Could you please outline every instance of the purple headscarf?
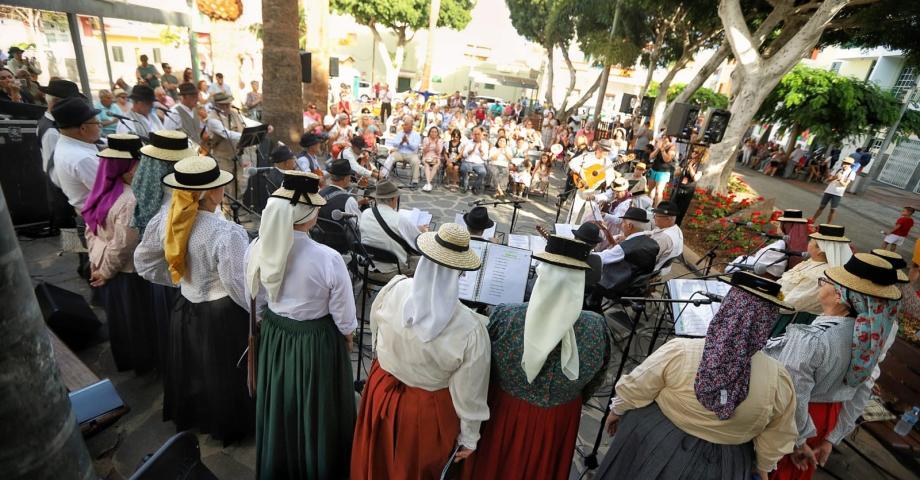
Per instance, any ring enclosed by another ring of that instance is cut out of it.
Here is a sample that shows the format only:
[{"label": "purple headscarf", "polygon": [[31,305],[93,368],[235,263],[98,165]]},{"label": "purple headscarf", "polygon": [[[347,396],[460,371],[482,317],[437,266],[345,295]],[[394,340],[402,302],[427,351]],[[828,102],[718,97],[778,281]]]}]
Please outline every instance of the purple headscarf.
[{"label": "purple headscarf", "polygon": [[123,175],[131,170],[137,161],[136,159],[128,159],[99,157],[99,165],[95,182],[82,211],[82,215],[88,229],[95,234],[99,226],[104,226],[107,214],[124,189]]},{"label": "purple headscarf", "polygon": [[751,372],[751,358],[764,347],[778,315],[779,306],[739,288],[732,288],[725,297],[717,313],[713,318],[708,329],[705,345],[695,381],[695,394],[700,403],[723,420],[730,418],[739,404],[745,400],[748,394]]}]

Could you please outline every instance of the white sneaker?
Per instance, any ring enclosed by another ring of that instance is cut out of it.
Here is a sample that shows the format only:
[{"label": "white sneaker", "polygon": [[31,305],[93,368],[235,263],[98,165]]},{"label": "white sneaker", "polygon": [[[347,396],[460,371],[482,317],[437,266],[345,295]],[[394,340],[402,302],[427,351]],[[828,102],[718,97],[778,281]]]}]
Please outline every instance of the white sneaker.
[{"label": "white sneaker", "polygon": [[423,187],[423,191],[428,192],[430,192],[432,189],[432,185],[429,183],[425,183],[427,184]]}]

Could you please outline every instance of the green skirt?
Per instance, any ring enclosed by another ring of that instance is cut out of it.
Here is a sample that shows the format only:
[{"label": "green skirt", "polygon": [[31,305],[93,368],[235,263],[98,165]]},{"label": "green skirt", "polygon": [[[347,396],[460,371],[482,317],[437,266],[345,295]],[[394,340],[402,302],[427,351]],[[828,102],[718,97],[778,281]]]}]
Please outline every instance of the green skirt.
[{"label": "green skirt", "polygon": [[793,314],[782,314],[778,317],[770,336],[775,337],[784,334],[786,329],[789,324],[811,324],[818,315],[806,312],[797,312]]},{"label": "green skirt", "polygon": [[348,478],[356,410],[351,364],[345,340],[330,316],[308,321],[296,321],[278,315],[266,309],[263,314],[259,347],[256,408],[256,433],[257,479],[331,479]]}]

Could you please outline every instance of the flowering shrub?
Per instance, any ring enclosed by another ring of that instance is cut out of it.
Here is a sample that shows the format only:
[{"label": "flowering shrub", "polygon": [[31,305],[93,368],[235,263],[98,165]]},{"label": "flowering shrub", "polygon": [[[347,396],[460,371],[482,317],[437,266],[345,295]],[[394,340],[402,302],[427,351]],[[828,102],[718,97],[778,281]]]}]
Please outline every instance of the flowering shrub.
[{"label": "flowering shrub", "polygon": [[763,237],[758,233],[777,234],[777,228],[772,222],[781,215],[780,211],[763,212],[753,211],[748,218],[736,217],[735,221],[746,222],[750,225],[738,226],[730,221],[730,217],[764,199],[760,197],[753,198],[746,195],[739,198],[738,193],[732,190],[727,194],[710,193],[704,189],[696,189],[694,199],[685,217],[682,227],[688,230],[692,238],[698,241],[703,251],[707,250],[717,243],[721,246],[716,251],[720,256],[733,257],[746,253],[763,243]]}]

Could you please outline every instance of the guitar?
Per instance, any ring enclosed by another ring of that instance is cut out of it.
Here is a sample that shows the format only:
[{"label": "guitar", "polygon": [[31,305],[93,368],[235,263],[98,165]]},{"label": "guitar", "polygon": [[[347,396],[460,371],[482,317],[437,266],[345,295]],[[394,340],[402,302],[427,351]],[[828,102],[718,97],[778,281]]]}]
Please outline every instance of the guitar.
[{"label": "guitar", "polygon": [[624,164],[635,162],[636,158],[635,154],[631,153],[622,157],[611,163],[609,167],[605,167],[603,164],[596,162],[582,168],[582,173],[580,174],[574,171],[570,172],[575,186],[580,190],[595,190],[601,186],[606,180],[606,172],[607,168],[614,169]]}]

